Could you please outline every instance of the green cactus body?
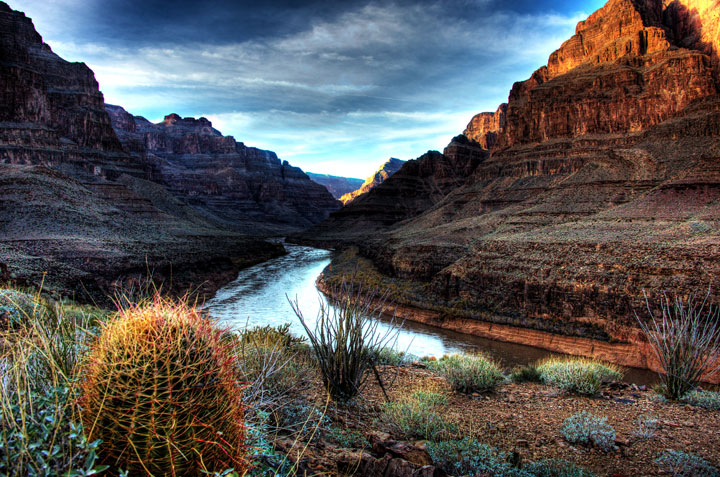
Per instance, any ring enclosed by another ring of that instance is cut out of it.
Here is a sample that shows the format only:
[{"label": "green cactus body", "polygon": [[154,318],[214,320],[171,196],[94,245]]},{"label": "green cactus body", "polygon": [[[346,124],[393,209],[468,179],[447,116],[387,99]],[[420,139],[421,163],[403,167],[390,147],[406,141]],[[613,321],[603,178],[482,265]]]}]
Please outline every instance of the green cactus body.
[{"label": "green cactus body", "polygon": [[157,298],[153,301],[122,310],[117,319],[106,325],[90,353],[82,385],[83,420],[90,439],[102,439],[100,454],[105,463],[129,471],[129,475],[197,475],[204,471],[214,472],[233,467],[241,473],[246,466],[245,427],[243,422],[242,391],[237,382],[233,355],[223,335],[202,312],[182,302],[177,303]]}]

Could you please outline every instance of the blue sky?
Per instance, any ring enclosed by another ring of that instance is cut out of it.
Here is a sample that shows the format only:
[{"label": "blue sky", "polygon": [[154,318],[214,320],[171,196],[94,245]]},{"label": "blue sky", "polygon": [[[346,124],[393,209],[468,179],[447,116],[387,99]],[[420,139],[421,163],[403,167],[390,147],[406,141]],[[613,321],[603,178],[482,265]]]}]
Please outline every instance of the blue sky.
[{"label": "blue sky", "polygon": [[261,1],[53,0],[9,0],[10,6],[26,13],[54,51],[69,61],[84,61],[94,70],[107,103],[120,104],[130,112],[155,121],[174,111],[182,116],[207,116],[220,131],[252,146],[269,149],[306,171],[363,178],[369,175],[389,157],[414,158],[431,149],[441,150],[478,112],[492,110],[505,101],[513,82],[527,79],[574,31],[576,24],[605,3],[597,0],[561,1],[438,0],[428,1]]}]

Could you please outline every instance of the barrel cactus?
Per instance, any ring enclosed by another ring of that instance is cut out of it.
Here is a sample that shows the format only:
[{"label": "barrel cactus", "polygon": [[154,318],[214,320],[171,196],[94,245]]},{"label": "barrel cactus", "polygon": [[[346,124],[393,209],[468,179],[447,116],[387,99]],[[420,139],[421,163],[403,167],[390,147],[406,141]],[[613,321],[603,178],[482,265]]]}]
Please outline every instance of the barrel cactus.
[{"label": "barrel cactus", "polygon": [[233,468],[241,474],[246,467],[245,429],[243,420],[242,391],[237,382],[236,366],[229,342],[202,311],[184,301],[177,302],[157,297],[150,301],[121,310],[116,318],[104,326],[99,338],[90,351],[82,383],[81,403],[83,423],[91,441],[101,439],[100,456],[104,463],[128,471],[130,475],[195,475]]}]

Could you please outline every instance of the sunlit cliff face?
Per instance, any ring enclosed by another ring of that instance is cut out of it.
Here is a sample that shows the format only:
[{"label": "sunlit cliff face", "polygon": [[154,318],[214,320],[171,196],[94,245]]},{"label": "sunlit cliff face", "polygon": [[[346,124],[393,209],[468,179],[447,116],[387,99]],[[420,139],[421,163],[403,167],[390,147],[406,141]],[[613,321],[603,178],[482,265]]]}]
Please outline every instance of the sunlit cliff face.
[{"label": "sunlit cliff face", "polygon": [[716,62],[720,53],[720,0],[664,0],[666,12],[676,15],[677,32],[684,38],[684,45],[698,49],[712,55]]}]

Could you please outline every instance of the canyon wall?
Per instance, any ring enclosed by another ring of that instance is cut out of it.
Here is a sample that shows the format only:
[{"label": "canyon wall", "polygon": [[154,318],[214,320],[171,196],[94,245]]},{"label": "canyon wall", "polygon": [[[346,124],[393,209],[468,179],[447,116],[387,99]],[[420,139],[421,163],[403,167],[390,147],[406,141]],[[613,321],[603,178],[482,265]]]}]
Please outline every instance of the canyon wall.
[{"label": "canyon wall", "polygon": [[[662,291],[683,296],[702,294],[712,285],[712,301],[720,301],[720,93],[716,55],[717,9],[688,6],[694,13],[682,16],[679,1],[666,5],[659,0],[612,0],[577,26],[576,35],[562,45],[530,79],[514,84],[506,107],[474,117],[465,132],[468,144],[486,152],[484,158],[473,162],[464,179],[404,214],[389,215],[387,211],[396,210],[397,195],[412,161],[361,201],[351,203],[331,218],[335,232],[319,233],[314,238],[340,247],[353,243],[398,290],[423,290],[414,296],[398,294],[400,304],[431,310],[444,317],[531,328],[575,337],[634,344],[627,352],[647,353],[637,329],[636,314],[646,320],[644,293],[653,307]],[[336,233],[370,221],[374,227],[369,234]],[[435,153],[428,161],[443,165],[453,152],[450,146],[443,155]],[[370,218],[383,212],[384,223]],[[634,362],[646,362],[649,357],[640,355]]]},{"label": "canyon wall", "polygon": [[254,234],[280,234],[301,230],[321,221],[340,206],[325,187],[314,182],[300,169],[280,160],[274,152],[249,147],[230,136],[224,136],[205,118],[183,118],[176,114],[167,115],[162,122],[155,124],[142,117],[131,115],[119,106],[106,105],[112,124],[126,150],[140,161],[152,164],[155,180],[184,202],[200,211],[223,227]]},{"label": "canyon wall", "polygon": [[298,230],[317,222],[340,205],[323,187],[310,181],[302,171],[277,158],[274,153],[245,146],[213,129],[208,120],[169,116],[157,126],[110,107],[117,124],[113,124],[93,73],[85,64],[68,62],[56,55],[37,32],[29,18],[0,1],[0,88],[4,97],[0,107],[0,269],[17,281],[44,285],[45,290],[103,301],[119,286],[147,278],[148,273],[167,290],[183,292],[191,288],[207,294],[235,277],[239,268],[284,253],[280,245],[249,237]]}]

